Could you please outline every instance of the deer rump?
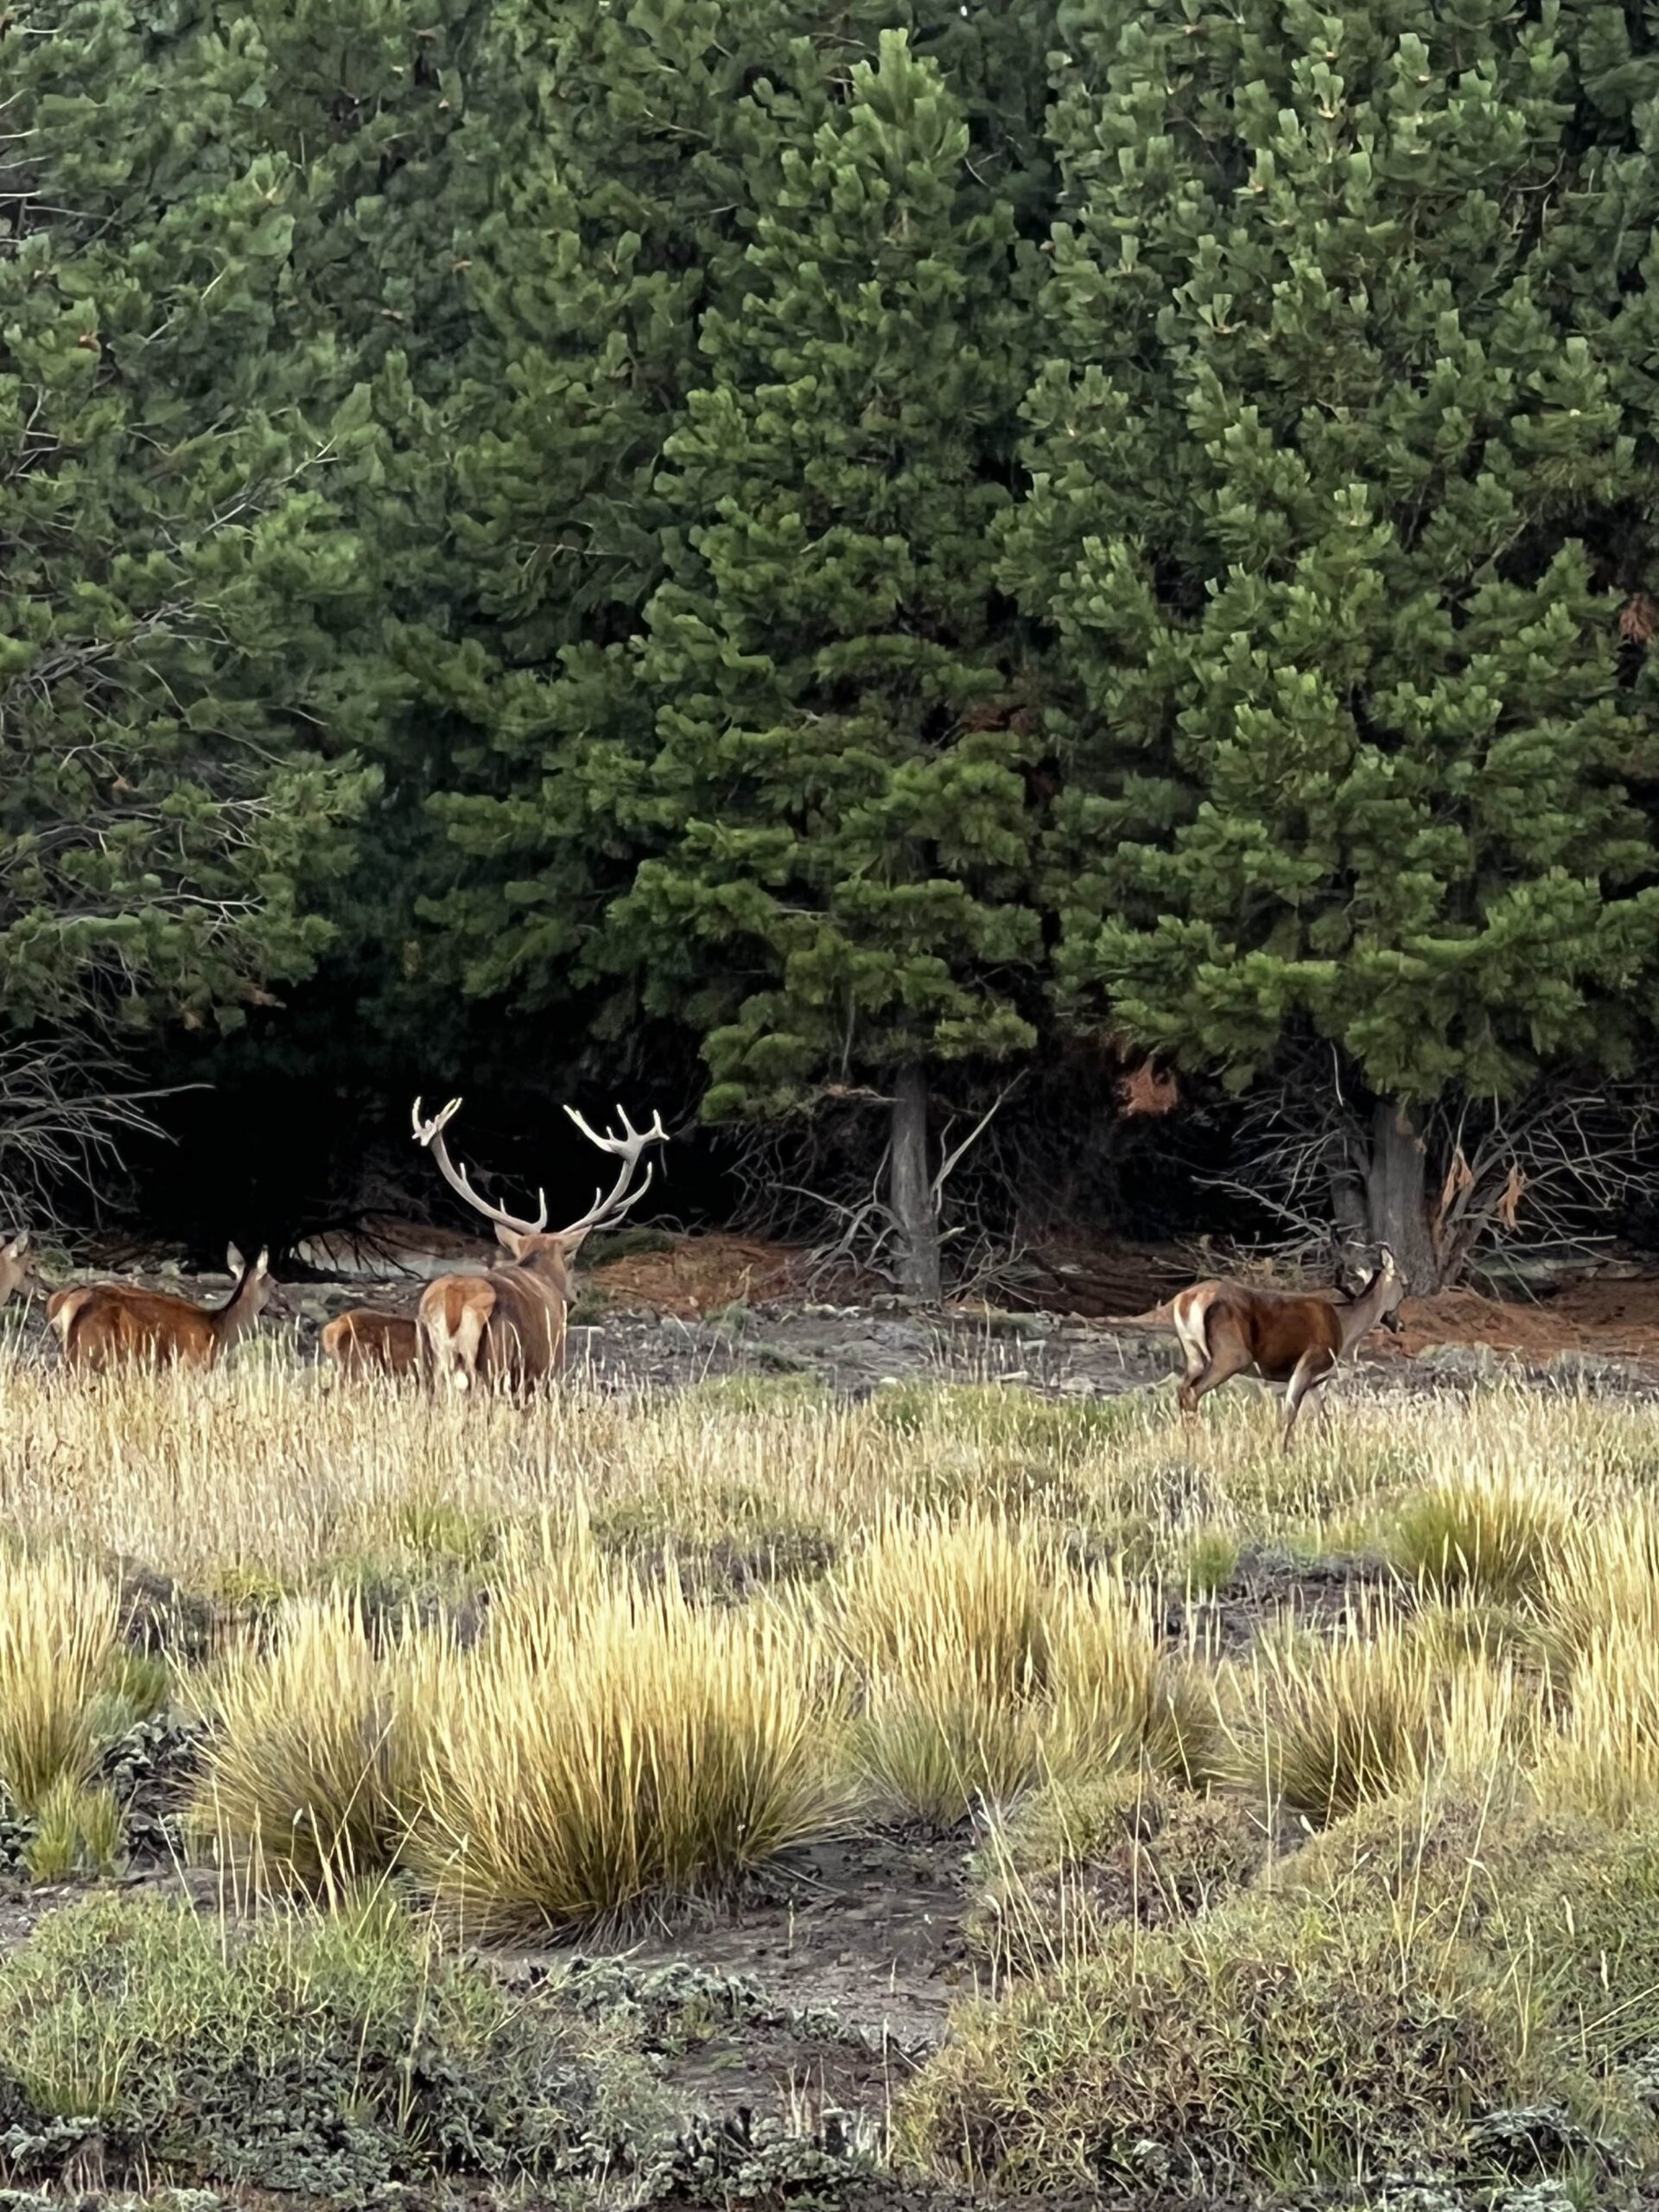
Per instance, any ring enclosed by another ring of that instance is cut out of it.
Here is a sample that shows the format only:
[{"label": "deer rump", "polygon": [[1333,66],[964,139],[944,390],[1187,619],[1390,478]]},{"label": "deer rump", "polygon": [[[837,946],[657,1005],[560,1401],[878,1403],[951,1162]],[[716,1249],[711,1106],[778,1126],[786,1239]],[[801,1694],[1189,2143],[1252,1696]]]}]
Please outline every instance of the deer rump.
[{"label": "deer rump", "polygon": [[558,1375],[563,1364],[569,1281],[551,1284],[522,1268],[499,1266],[486,1277],[444,1277],[430,1285],[422,1297],[418,1325],[434,1373],[458,1391],[495,1380],[520,1389],[537,1376]]}]

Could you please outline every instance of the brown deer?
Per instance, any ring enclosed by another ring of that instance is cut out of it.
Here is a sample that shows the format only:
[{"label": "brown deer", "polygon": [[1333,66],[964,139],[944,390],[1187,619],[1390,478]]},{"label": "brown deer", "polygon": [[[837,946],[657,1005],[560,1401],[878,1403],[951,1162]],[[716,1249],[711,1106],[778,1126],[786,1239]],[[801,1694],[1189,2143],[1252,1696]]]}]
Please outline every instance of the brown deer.
[{"label": "brown deer", "polygon": [[427,1287],[419,1304],[420,1327],[435,1373],[461,1391],[480,1379],[504,1382],[518,1393],[563,1370],[573,1264],[582,1243],[594,1229],[618,1222],[649,1187],[654,1169],[650,1161],[637,1185],[632,1180],[645,1146],[668,1140],[658,1113],[648,1128],[637,1132],[619,1107],[623,1135],[598,1135],[572,1107],[563,1109],[585,1138],[623,1163],[609,1194],[598,1193],[589,1211],[558,1230],[548,1231],[545,1193],[536,1221],[519,1220],[481,1199],[448,1155],[443,1132],[461,1103],[453,1099],[437,1116],[423,1122],[418,1098],[412,1111],[415,1140],[430,1151],[441,1173],[467,1205],[490,1222],[510,1259],[487,1274],[441,1276]]},{"label": "brown deer", "polygon": [[31,1294],[42,1287],[34,1256],[30,1251],[30,1231],[25,1227],[5,1243],[0,1243],[0,1307],[3,1307],[16,1293],[24,1290]]},{"label": "brown deer", "polygon": [[1266,1380],[1287,1383],[1282,1444],[1287,1451],[1300,1405],[1327,1381],[1341,1357],[1379,1323],[1397,1332],[1405,1286],[1390,1249],[1381,1246],[1376,1266],[1357,1292],[1335,1299],[1262,1290],[1221,1281],[1205,1281],[1179,1293],[1171,1303],[1171,1316],[1185,1358],[1185,1373],[1177,1395],[1184,1414],[1193,1414],[1201,1397],[1253,1366]]},{"label": "brown deer", "polygon": [[181,1297],[118,1283],[78,1286],[56,1292],[48,1301],[47,1319],[57,1332],[67,1366],[92,1373],[129,1360],[208,1369],[254,1325],[274,1292],[265,1249],[250,1265],[233,1244],[226,1255],[235,1285],[228,1300],[218,1308],[203,1308]]},{"label": "brown deer", "polygon": [[416,1319],[364,1307],[348,1309],[327,1323],[320,1334],[321,1349],[346,1376],[356,1379],[372,1375],[399,1375],[416,1370],[423,1364],[421,1332]]}]

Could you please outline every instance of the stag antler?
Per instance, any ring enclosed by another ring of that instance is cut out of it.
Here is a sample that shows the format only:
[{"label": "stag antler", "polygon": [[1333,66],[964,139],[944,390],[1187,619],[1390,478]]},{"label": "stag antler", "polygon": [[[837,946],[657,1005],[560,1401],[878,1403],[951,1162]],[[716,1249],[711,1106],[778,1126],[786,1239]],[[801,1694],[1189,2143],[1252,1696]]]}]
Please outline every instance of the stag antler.
[{"label": "stag antler", "polygon": [[558,1233],[567,1238],[617,1219],[631,1209],[652,1183],[655,1163],[647,1162],[643,1178],[631,1192],[628,1186],[645,1147],[652,1142],[667,1142],[669,1135],[657,1111],[649,1128],[635,1131],[621,1105],[616,1109],[623,1135],[596,1134],[576,1109],[566,1104],[564,1111],[582,1134],[598,1148],[620,1159],[624,1165],[609,1194],[596,1192],[594,1205]]},{"label": "stag antler", "polygon": [[538,1192],[539,1216],[534,1222],[519,1219],[488,1204],[474,1191],[463,1170],[457,1168],[448,1156],[442,1132],[461,1107],[461,1098],[454,1098],[436,1115],[423,1122],[421,1114],[421,1099],[417,1096],[412,1110],[413,1134],[416,1141],[429,1150],[443,1178],[469,1206],[495,1224],[519,1234],[537,1234],[546,1230],[547,1209],[544,1192]]}]

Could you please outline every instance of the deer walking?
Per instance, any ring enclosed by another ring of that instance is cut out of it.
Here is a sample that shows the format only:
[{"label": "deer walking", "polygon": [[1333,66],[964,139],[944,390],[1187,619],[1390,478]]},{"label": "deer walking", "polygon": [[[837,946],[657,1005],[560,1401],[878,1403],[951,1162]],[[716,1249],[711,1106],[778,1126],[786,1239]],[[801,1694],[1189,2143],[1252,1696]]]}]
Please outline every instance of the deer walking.
[{"label": "deer walking", "polygon": [[563,1110],[587,1140],[622,1163],[611,1192],[598,1194],[588,1212],[557,1230],[548,1230],[544,1192],[536,1221],[520,1220],[482,1199],[448,1157],[443,1133],[462,1102],[452,1099],[439,1114],[423,1122],[418,1097],[412,1116],[415,1141],[429,1149],[442,1175],[472,1209],[491,1223],[510,1260],[486,1274],[437,1277],[423,1293],[418,1324],[435,1375],[463,1392],[480,1380],[504,1382],[518,1393],[563,1370],[574,1262],[583,1242],[597,1228],[612,1225],[627,1212],[649,1187],[655,1167],[649,1160],[639,1181],[633,1181],[645,1147],[669,1139],[658,1113],[645,1130],[635,1130],[620,1107],[622,1135],[599,1135],[569,1105]]},{"label": "deer walking", "polygon": [[1253,1366],[1264,1379],[1287,1384],[1281,1448],[1287,1451],[1300,1406],[1331,1376],[1340,1359],[1376,1325],[1399,1332],[1398,1310],[1406,1291],[1391,1249],[1379,1247],[1377,1265],[1357,1292],[1336,1299],[1256,1289],[1225,1281],[1206,1281],[1179,1293],[1171,1303],[1171,1318],[1185,1357],[1185,1372],[1177,1395],[1184,1415],[1192,1415],[1202,1396]]},{"label": "deer walking", "polygon": [[233,1244],[226,1255],[234,1285],[229,1298],[218,1308],[204,1308],[182,1297],[119,1283],[84,1285],[57,1291],[48,1301],[47,1319],[58,1334],[65,1364],[77,1371],[97,1372],[129,1361],[207,1369],[253,1327],[274,1291],[265,1249],[250,1265]]},{"label": "deer walking", "polygon": [[321,1349],[344,1375],[357,1379],[373,1375],[399,1375],[416,1370],[422,1364],[423,1341],[416,1319],[365,1307],[348,1309],[328,1322],[321,1332]]}]

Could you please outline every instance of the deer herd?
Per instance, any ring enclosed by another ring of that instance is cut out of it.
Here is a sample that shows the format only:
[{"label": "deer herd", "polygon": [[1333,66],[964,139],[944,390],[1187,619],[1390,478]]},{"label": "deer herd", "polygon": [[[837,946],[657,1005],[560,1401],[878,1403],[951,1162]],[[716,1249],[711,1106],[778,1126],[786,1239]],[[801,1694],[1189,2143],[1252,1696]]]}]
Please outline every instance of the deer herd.
[{"label": "deer herd", "polygon": [[[412,1110],[413,1135],[465,1205],[491,1224],[505,1255],[483,1272],[443,1274],[427,1284],[415,1317],[362,1306],[340,1313],[321,1331],[322,1351],[346,1376],[416,1374],[462,1392],[485,1383],[519,1395],[563,1372],[575,1257],[591,1234],[618,1224],[650,1187],[655,1168],[646,1147],[668,1141],[659,1114],[641,1131],[620,1108],[620,1134],[597,1134],[572,1107],[563,1110],[587,1141],[620,1163],[613,1185],[576,1219],[550,1230],[544,1192],[535,1220],[520,1219],[482,1198],[449,1155],[444,1134],[459,1109],[459,1098],[423,1120],[418,1098]],[[1185,1360],[1177,1402],[1190,1420],[1206,1393],[1253,1368],[1265,1380],[1287,1385],[1281,1441],[1287,1450],[1299,1412],[1368,1332],[1379,1324],[1397,1332],[1406,1285],[1391,1251],[1385,1246],[1360,1287],[1336,1298],[1283,1293],[1221,1280],[1205,1281],[1177,1294],[1166,1310]],[[227,1255],[234,1287],[218,1307],[116,1281],[79,1285],[51,1292],[45,1310],[68,1370],[91,1373],[130,1360],[208,1369],[254,1326],[275,1292],[265,1249],[250,1263],[232,1244]],[[0,1244],[0,1307],[17,1293],[43,1291],[26,1229]]]}]

